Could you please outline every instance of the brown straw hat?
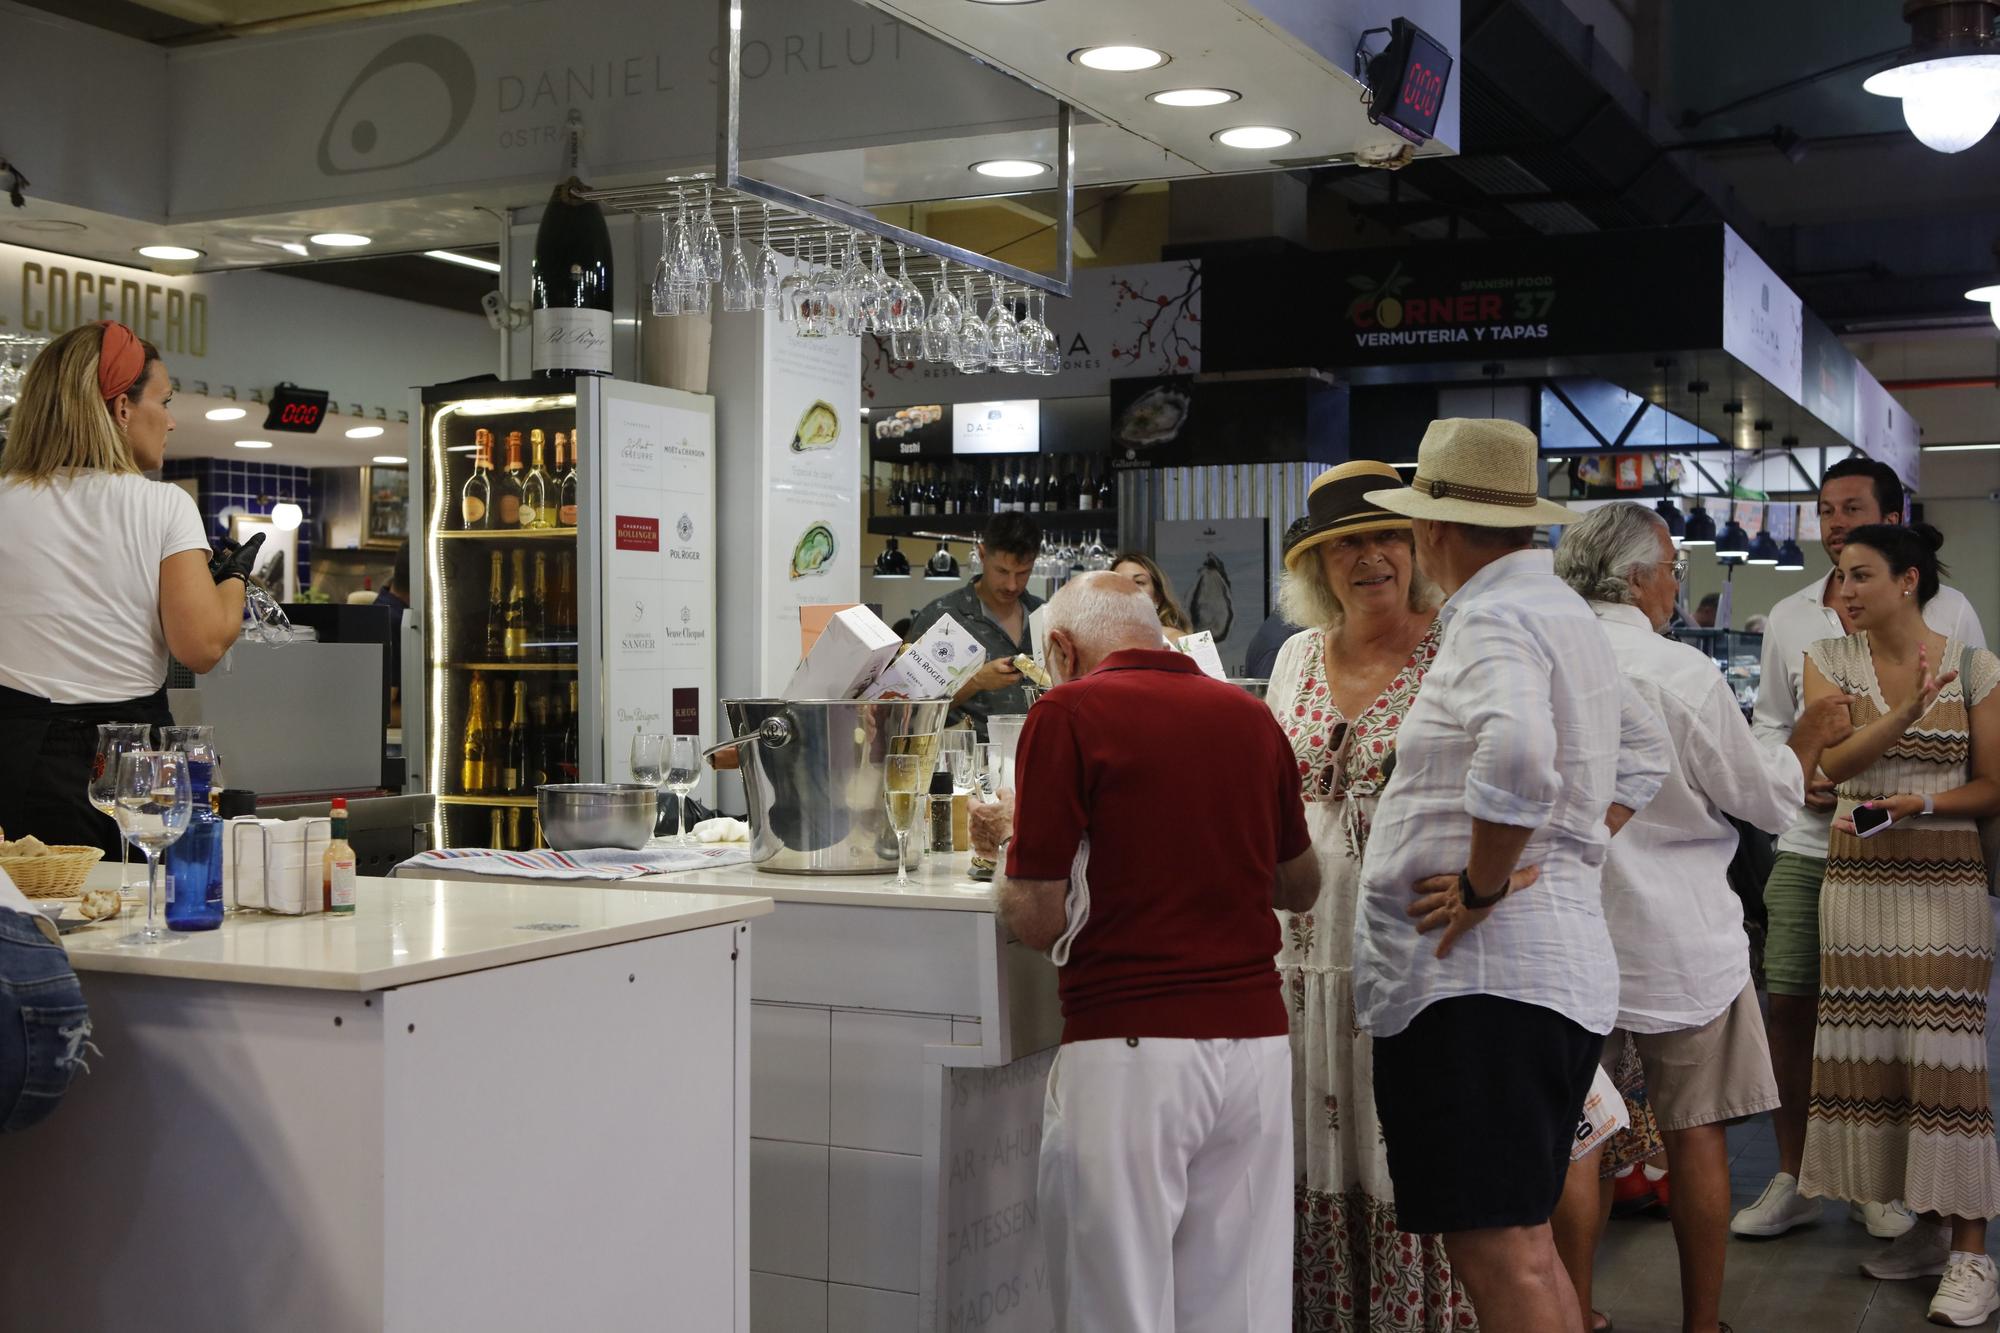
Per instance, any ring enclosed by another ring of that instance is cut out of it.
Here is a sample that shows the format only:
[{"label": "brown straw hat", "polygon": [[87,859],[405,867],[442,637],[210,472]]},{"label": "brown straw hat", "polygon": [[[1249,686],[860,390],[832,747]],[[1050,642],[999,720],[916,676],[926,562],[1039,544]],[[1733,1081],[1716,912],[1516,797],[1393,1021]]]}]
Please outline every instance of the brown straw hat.
[{"label": "brown straw hat", "polygon": [[1370,491],[1364,498],[1386,510],[1414,518],[1496,528],[1559,525],[1575,520],[1569,508],[1541,497],[1537,436],[1526,427],[1508,420],[1451,418],[1432,421],[1420,444],[1417,470],[1407,488]]},{"label": "brown straw hat", "polygon": [[1307,551],[1327,541],[1350,535],[1388,530],[1410,531],[1410,521],[1371,502],[1370,492],[1387,482],[1400,480],[1393,466],[1370,460],[1354,460],[1329,469],[1314,480],[1308,492],[1308,513],[1286,529],[1283,559],[1287,568],[1294,568]]}]

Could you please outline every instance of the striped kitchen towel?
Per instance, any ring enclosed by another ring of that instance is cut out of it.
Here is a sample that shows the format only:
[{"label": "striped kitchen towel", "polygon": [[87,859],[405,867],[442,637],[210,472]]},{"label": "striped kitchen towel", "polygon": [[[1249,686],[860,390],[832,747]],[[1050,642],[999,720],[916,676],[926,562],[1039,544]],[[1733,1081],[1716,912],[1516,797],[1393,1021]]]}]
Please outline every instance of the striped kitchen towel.
[{"label": "striped kitchen towel", "polygon": [[626,880],[648,875],[717,868],[749,862],[749,848],[744,845],[683,845],[659,842],[639,851],[611,848],[564,852],[552,850],[508,851],[474,848],[438,849],[418,853],[396,866],[398,876],[416,878],[443,870],[505,879],[526,880]]}]

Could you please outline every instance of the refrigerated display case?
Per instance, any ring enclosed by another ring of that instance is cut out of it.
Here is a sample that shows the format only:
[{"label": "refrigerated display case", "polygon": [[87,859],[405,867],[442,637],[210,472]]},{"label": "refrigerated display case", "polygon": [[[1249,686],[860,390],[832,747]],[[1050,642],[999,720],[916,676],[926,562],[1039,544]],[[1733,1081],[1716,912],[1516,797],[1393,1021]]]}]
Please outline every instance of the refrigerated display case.
[{"label": "refrigerated display case", "polygon": [[[534,790],[540,782],[627,780],[631,734],[642,731],[695,735],[705,745],[717,725],[714,683],[713,401],[702,396],[584,376],[570,380],[488,381],[420,389],[412,504],[421,543],[411,602],[423,635],[422,707],[404,713],[421,719],[412,783],[435,794],[438,846],[522,849],[540,845]],[[542,439],[545,471],[554,472],[557,438],[563,440],[574,487],[534,513],[500,502],[516,436],[522,481],[532,472],[532,442]],[[488,439],[493,449],[483,495],[474,477]]]}]

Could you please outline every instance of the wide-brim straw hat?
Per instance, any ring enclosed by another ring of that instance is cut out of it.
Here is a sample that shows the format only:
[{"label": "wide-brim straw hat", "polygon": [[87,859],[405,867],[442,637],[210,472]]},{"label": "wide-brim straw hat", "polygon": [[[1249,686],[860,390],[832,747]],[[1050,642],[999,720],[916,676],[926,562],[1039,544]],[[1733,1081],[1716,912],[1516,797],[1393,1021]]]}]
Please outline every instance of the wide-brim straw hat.
[{"label": "wide-brim straw hat", "polygon": [[1371,502],[1370,493],[1386,481],[1393,483],[1400,479],[1393,466],[1370,460],[1354,460],[1332,468],[1315,478],[1308,492],[1308,513],[1290,525],[1285,534],[1283,557],[1286,568],[1292,568],[1313,548],[1340,537],[1388,530],[1411,531],[1410,521]]},{"label": "wide-brim straw hat", "polygon": [[1537,436],[1526,427],[1508,420],[1451,418],[1432,421],[1420,443],[1417,470],[1406,488],[1370,491],[1364,499],[1384,509],[1413,518],[1499,528],[1558,525],[1574,521],[1575,516],[1567,507],[1541,497]]}]

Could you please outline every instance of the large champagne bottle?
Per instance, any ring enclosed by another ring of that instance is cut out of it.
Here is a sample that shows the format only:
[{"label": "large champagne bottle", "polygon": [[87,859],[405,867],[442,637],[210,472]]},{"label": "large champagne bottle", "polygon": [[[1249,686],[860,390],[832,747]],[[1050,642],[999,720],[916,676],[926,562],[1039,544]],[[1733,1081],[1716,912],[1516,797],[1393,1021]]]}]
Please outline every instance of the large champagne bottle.
[{"label": "large champagne bottle", "polygon": [[486,684],[483,675],[474,673],[470,686],[463,742],[460,782],[461,792],[468,795],[484,794],[488,790],[491,738],[488,728],[488,714]]},{"label": "large champagne bottle", "polygon": [[603,212],[597,203],[579,198],[581,167],[582,115],[572,108],[568,119],[563,179],[554,187],[538,227],[534,251],[532,305],[533,369],[537,375],[558,376],[571,373],[611,374],[612,318],[611,245]]},{"label": "large champagne bottle", "polygon": [[525,551],[517,549],[511,553],[511,577],[506,606],[505,625],[503,633],[503,656],[510,661],[523,661],[528,657],[527,636],[527,604],[528,591],[526,575]]}]

